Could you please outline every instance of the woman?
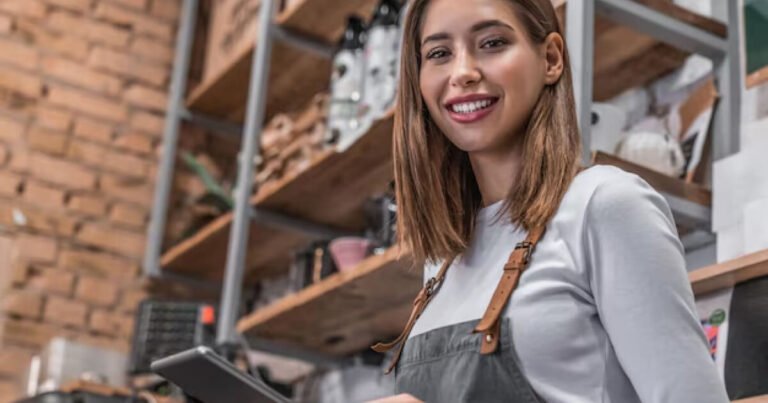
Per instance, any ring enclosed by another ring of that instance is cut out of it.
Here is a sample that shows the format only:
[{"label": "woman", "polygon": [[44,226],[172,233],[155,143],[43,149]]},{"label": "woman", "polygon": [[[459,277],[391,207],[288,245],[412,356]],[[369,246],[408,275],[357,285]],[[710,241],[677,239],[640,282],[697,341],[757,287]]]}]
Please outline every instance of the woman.
[{"label": "woman", "polygon": [[708,346],[696,317],[693,297],[684,266],[683,252],[670,211],[664,199],[638,176],[605,165],[579,170],[580,148],[566,47],[550,0],[414,0],[406,17],[399,99],[395,121],[395,162],[399,239],[425,267],[426,285],[414,304],[414,312],[400,339],[373,347],[381,352],[398,346],[393,363],[398,391],[428,402],[728,402],[727,396],[708,352]]}]

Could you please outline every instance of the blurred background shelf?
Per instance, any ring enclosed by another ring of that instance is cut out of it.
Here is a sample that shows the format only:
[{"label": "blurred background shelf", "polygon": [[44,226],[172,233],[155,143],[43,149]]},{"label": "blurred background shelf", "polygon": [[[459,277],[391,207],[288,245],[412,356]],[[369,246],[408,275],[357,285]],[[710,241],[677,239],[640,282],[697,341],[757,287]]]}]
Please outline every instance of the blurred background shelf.
[{"label": "blurred background shelf", "polygon": [[[320,154],[310,162],[306,168],[289,174],[279,180],[260,188],[250,203],[259,208],[276,211],[316,223],[346,230],[358,231],[364,228],[363,204],[367,199],[378,192],[384,192],[393,178],[391,153],[392,145],[392,113],[377,122],[347,150],[342,153],[329,150]],[[227,246],[233,215],[229,213],[218,218],[189,238],[169,249],[161,258],[161,265],[164,270],[209,279],[220,279],[226,262]],[[287,271],[292,251],[299,248],[309,241],[308,237],[298,232],[269,226],[252,221],[245,268],[256,268],[245,276],[250,281]]]},{"label": "blurred background shelf", "polygon": [[689,273],[689,278],[695,295],[702,295],[711,292],[735,286],[736,284],[760,277],[768,275],[768,250],[763,250],[734,259],[729,261],[695,270]]},{"label": "blurred background shelf", "polygon": [[363,261],[353,271],[337,273],[297,293],[288,296],[241,319],[238,324],[238,331],[244,334],[270,340],[278,340],[319,352],[335,355],[343,355],[364,350],[375,342],[400,332],[411,310],[411,303],[422,284],[421,268],[415,268],[407,252],[398,260],[398,251],[392,247],[382,254],[369,257]]}]

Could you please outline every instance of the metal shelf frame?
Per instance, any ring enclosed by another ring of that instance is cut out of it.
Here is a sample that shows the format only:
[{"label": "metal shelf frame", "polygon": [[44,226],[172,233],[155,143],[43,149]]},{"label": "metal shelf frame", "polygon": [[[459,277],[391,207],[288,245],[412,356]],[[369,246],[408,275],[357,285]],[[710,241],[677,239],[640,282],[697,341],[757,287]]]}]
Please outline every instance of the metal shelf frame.
[{"label": "metal shelf frame", "polygon": [[[242,139],[238,179],[234,199],[234,218],[230,231],[228,252],[218,318],[217,343],[221,346],[232,346],[241,343],[236,329],[241,297],[249,222],[253,219],[261,219],[320,237],[337,234],[334,229],[290,217],[275,218],[279,215],[254,209],[249,202],[253,189],[253,159],[259,152],[266,101],[266,91],[273,42],[279,40],[307,51],[329,57],[333,49],[322,41],[292,32],[275,24],[276,0],[263,0],[259,12],[258,42],[253,55],[245,123],[241,126],[191,112],[185,106],[186,82],[188,74],[199,0],[184,0],[178,32],[163,139],[163,152],[157,177],[144,262],[144,274],[150,277],[161,277],[163,273],[159,265],[180,126],[182,121],[192,122],[230,135],[240,135]],[[590,165],[590,121],[594,43],[594,21],[596,12],[674,46],[712,58],[721,96],[714,116],[713,160],[719,160],[738,151],[739,141],[741,73],[740,38],[741,1],[728,1],[728,34],[725,40],[638,3],[627,0],[568,0],[566,13],[568,21],[566,34],[573,69],[577,111],[584,152],[583,159],[585,166]],[[707,226],[712,212],[682,200],[671,199],[665,194],[678,215]],[[293,356],[303,355],[311,361],[324,361],[312,358],[312,353],[297,354]]]}]

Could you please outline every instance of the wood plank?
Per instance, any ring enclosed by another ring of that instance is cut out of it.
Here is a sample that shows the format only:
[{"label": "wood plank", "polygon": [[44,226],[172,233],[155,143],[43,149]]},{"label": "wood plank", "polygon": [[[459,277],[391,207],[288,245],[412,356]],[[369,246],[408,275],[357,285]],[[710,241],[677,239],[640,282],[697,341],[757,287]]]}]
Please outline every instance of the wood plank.
[{"label": "wood plank", "polygon": [[[353,231],[362,230],[364,226],[363,205],[368,198],[387,189],[389,182],[393,179],[392,158],[392,136],[393,114],[391,111],[385,118],[375,122],[366,134],[342,154],[329,149],[312,159],[304,170],[292,172],[281,179],[259,189],[250,202],[257,207],[288,214],[315,222]],[[218,218],[187,239],[169,249],[161,258],[161,267],[172,271],[211,280],[220,280],[225,267],[229,234],[234,214],[228,213]],[[288,268],[292,252],[307,244],[311,238],[294,231],[262,225],[253,222],[250,229],[246,259],[247,281],[252,281],[284,272]]]},{"label": "wood plank", "polygon": [[712,198],[711,191],[695,183],[689,183],[677,178],[666,175],[640,165],[627,161],[615,156],[601,151],[593,152],[592,163],[597,164],[612,165],[629,172],[634,173],[642,178],[658,191],[691,201],[706,206],[710,206]]},{"label": "wood plank", "polygon": [[381,338],[399,333],[409,314],[411,302],[420,289],[422,281],[421,270],[416,270],[408,254],[404,252],[401,257],[397,248],[390,248],[385,253],[367,258],[355,269],[349,272],[335,274],[322,281],[247,316],[237,324],[240,332],[268,339],[276,339],[328,354],[343,355],[363,350]]},{"label": "wood plank", "polygon": [[746,88],[752,88],[757,86],[763,83],[768,82],[768,65],[748,75],[746,79]]},{"label": "wood plank", "polygon": [[761,251],[746,255],[729,261],[695,270],[689,273],[689,277],[693,290],[696,295],[700,295],[726,288],[732,287],[736,284],[756,278],[768,275],[768,249]]},{"label": "wood plank", "polygon": [[768,395],[760,395],[762,396],[757,396],[749,398],[741,399],[733,401],[733,403],[768,403]]},{"label": "wood plank", "polygon": [[374,0],[349,0],[341,2],[337,0],[304,0],[295,2],[289,7],[282,11],[276,18],[276,22],[284,28],[321,39],[331,43],[336,43],[344,30],[347,15],[356,14],[364,18],[371,16],[378,1]]}]

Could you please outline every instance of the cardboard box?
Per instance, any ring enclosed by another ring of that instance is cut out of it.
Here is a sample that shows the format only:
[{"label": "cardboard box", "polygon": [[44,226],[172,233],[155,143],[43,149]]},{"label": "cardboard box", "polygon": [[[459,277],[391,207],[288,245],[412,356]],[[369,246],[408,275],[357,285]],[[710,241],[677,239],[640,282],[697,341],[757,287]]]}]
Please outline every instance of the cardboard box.
[{"label": "cardboard box", "polygon": [[203,81],[206,82],[216,77],[226,70],[252,46],[257,36],[260,0],[214,0],[210,18],[203,76]]}]

